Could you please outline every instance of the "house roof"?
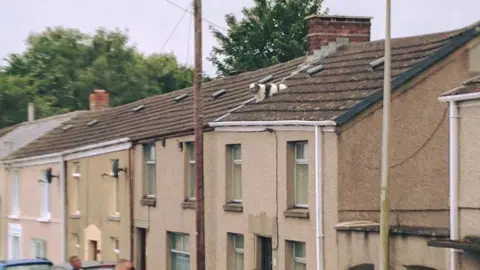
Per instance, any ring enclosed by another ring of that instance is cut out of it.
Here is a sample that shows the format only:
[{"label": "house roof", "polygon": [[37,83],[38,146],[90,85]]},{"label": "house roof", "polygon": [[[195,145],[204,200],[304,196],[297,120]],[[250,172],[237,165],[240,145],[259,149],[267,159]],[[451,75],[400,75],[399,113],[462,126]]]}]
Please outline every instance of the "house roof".
[{"label": "house roof", "polygon": [[[185,134],[191,134],[193,130],[193,100],[192,89],[188,88],[140,100],[132,103],[95,112],[90,112],[77,116],[29,145],[8,157],[10,159],[17,159],[26,157],[44,155],[63,151],[83,146],[127,137],[135,141],[156,138],[163,138]],[[249,90],[250,84],[271,75],[277,80],[288,75],[306,61],[306,57],[301,57],[290,61],[259,70],[219,79],[203,84],[204,108],[204,122],[207,124],[254,97]],[[212,95],[225,88],[225,93],[216,98]],[[176,102],[175,97],[180,97],[186,93],[185,99]],[[144,107],[136,112],[132,110],[143,105]],[[95,119],[96,123],[90,126],[86,125]],[[65,130],[65,126],[70,128]]]},{"label": "house roof", "polygon": [[[382,98],[383,70],[381,66],[372,70],[369,63],[383,56],[383,40],[347,45],[327,57],[311,61],[305,56],[283,63],[259,70],[222,78],[203,84],[204,108],[204,120],[205,126],[214,121],[296,120],[334,120],[338,123],[344,122]],[[89,145],[128,137],[134,141],[165,138],[189,134],[193,133],[193,91],[189,88],[144,99],[128,104],[98,112],[90,112],[79,115],[11,155],[8,159],[13,159],[50,154]],[[449,32],[397,39],[393,39],[392,87],[395,88],[479,34],[474,27],[467,28]],[[274,82],[283,81],[289,88],[261,102],[254,103],[249,85],[271,75]],[[301,72],[296,76],[291,73],[304,67],[307,61],[313,67],[321,64],[325,68],[320,72],[311,76]],[[215,98],[213,95],[223,89],[227,92]]]},{"label": "house roof", "polygon": [[441,95],[443,97],[461,95],[466,94],[479,93],[480,91],[480,75],[473,77],[463,82],[460,86],[445,93]]},{"label": "house roof", "polygon": [[82,111],[74,111],[76,112],[67,113],[40,119],[29,122],[25,122],[0,130],[0,132],[4,134],[0,138],[0,161],[10,154],[36,140],[53,129],[59,126],[63,123],[76,116],[81,115]]},{"label": "house roof", "polygon": [[[373,68],[368,64],[383,57],[384,51],[384,40],[370,42],[351,44],[320,60],[315,64],[324,66],[321,71],[311,76],[303,72],[284,81],[288,88],[260,102],[250,102],[221,120],[221,122],[244,121],[308,120],[315,121],[331,120],[340,125],[348,121],[365,109],[383,98],[383,80],[384,72],[383,65]],[[415,76],[480,34],[480,22],[466,28],[448,32],[402,38],[392,39],[392,89],[396,89]]]}]

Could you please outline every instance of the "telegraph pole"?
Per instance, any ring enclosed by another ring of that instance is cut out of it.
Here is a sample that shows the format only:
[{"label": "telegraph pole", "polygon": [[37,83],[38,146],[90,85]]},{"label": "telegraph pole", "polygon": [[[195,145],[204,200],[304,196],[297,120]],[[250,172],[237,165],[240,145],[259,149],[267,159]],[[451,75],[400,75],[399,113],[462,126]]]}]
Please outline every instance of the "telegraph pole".
[{"label": "telegraph pole", "polygon": [[194,130],[195,162],[196,208],[196,258],[197,270],[205,270],[205,237],[204,214],[204,182],[203,159],[203,98],[201,85],[202,77],[202,25],[201,0],[194,0],[194,17],[195,39],[195,61],[194,82],[194,86],[193,90],[194,94]]},{"label": "telegraph pole", "polygon": [[386,0],[386,27],[384,65],[384,83],[383,106],[383,123],[382,146],[381,187],[381,198],[380,221],[380,270],[389,270],[389,186],[390,146],[390,119],[391,87],[391,32],[390,28],[391,6],[391,0]]}]

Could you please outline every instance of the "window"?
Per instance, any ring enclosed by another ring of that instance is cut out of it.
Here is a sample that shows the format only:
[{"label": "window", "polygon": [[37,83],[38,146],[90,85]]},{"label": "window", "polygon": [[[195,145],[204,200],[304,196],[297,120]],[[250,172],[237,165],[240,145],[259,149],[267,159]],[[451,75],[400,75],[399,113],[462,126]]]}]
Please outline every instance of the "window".
[{"label": "window", "polygon": [[145,171],[144,169],[145,175],[145,182],[144,191],[146,196],[154,198],[156,193],[156,149],[154,144],[148,144],[143,146],[144,151]]},{"label": "window", "polygon": [[12,194],[11,215],[14,216],[18,216],[20,212],[20,186],[19,171],[17,170],[13,170],[12,177],[12,188],[11,190]]},{"label": "window", "polygon": [[120,257],[119,241],[118,238],[112,237],[111,240],[112,242],[113,252],[115,255],[116,260],[118,261]]},{"label": "window", "polygon": [[80,176],[81,178],[80,170],[80,166],[78,162],[77,162],[75,163],[74,164],[74,168],[72,174],[73,178],[74,178],[72,199],[71,204],[72,204],[72,208],[71,210],[73,215],[79,215],[80,213]]},{"label": "window", "polygon": [[47,257],[46,252],[46,242],[45,240],[37,239],[32,239],[31,244],[31,254],[32,258],[45,258]]},{"label": "window", "polygon": [[294,207],[304,208],[308,207],[308,165],[308,144],[305,142],[295,142],[294,145],[294,159],[295,159],[293,176],[294,202]]},{"label": "window", "polygon": [[51,218],[50,203],[50,185],[47,181],[46,176],[47,173],[46,170],[42,171],[42,183],[41,181],[42,187],[42,194],[41,213],[41,218],[45,219],[49,219]]},{"label": "window", "polygon": [[189,200],[194,200],[195,198],[195,150],[194,143],[190,142],[189,142],[185,145],[187,145],[188,169],[187,180],[187,196]]},{"label": "window", "polygon": [[[113,180],[113,184],[112,205],[112,215],[115,216],[119,216],[120,195],[120,189],[119,178],[113,177],[110,178]],[[118,159],[113,159],[115,160],[111,160],[111,166],[113,169],[113,164],[114,162],[118,162]],[[113,171],[112,174],[113,176]]]},{"label": "window", "polygon": [[243,235],[239,234],[229,234],[229,240],[231,248],[227,253],[228,255],[227,260],[229,265],[228,269],[239,270],[243,270],[244,268],[244,239]]},{"label": "window", "polygon": [[21,248],[22,226],[20,224],[10,223],[8,225],[8,259],[19,259],[22,257],[21,250]]},{"label": "window", "polygon": [[289,243],[288,241],[289,251],[291,254],[291,260],[287,262],[287,269],[296,270],[307,270],[307,266],[305,244],[304,242],[298,242],[290,241]]},{"label": "window", "polygon": [[74,246],[75,254],[78,255],[80,254],[80,238],[78,234],[74,234],[72,235]]},{"label": "window", "polygon": [[227,182],[228,191],[229,193],[227,199],[230,202],[235,202],[239,203],[242,202],[242,165],[241,146],[239,143],[234,145],[228,145],[227,148]]},{"label": "window", "polygon": [[170,260],[171,270],[190,270],[190,264],[189,243],[189,238],[188,234],[178,233],[169,233],[169,256]]}]

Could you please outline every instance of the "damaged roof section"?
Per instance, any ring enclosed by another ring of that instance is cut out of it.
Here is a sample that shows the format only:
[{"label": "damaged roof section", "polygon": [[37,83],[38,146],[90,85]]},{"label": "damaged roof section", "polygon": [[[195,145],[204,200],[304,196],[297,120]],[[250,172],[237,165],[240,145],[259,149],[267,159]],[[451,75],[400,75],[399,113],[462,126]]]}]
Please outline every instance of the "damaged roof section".
[{"label": "damaged roof section", "polygon": [[[304,72],[300,72],[283,81],[289,88],[267,99],[256,103],[250,102],[221,120],[226,122],[235,121],[265,121],[288,120],[305,120],[314,121],[333,120],[339,125],[348,121],[383,97],[383,86],[384,66],[380,63],[384,53],[384,40],[350,44],[320,60],[316,65],[320,65],[324,68],[320,72],[310,75]],[[474,25],[463,29],[448,32],[394,39],[392,41],[392,86],[394,90],[421,72],[479,35],[479,25]],[[371,62],[376,66],[373,70]]]}]

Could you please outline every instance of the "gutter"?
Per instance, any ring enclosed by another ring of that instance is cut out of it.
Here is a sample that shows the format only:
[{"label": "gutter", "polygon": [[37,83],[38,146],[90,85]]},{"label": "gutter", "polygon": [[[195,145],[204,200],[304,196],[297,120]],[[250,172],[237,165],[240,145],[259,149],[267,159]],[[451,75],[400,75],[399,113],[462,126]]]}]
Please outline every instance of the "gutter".
[{"label": "gutter", "polygon": [[314,126],[315,146],[315,206],[316,219],[315,223],[316,241],[316,270],[324,270],[325,261],[324,257],[325,243],[324,245],[323,208],[323,150],[323,135],[322,126],[336,126],[336,122],[331,120],[319,121],[289,120],[284,121],[250,121],[212,122],[208,124],[212,127],[224,127],[247,126]]},{"label": "gutter", "polygon": [[[463,94],[455,95],[443,96],[439,98],[439,101],[446,103],[447,102],[468,101],[466,100],[480,99],[480,92],[477,92],[473,93]],[[452,104],[451,102],[450,104]]]}]

